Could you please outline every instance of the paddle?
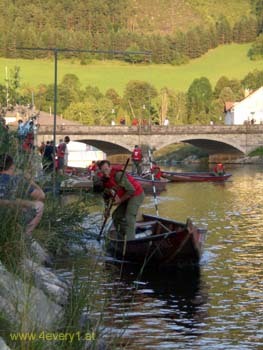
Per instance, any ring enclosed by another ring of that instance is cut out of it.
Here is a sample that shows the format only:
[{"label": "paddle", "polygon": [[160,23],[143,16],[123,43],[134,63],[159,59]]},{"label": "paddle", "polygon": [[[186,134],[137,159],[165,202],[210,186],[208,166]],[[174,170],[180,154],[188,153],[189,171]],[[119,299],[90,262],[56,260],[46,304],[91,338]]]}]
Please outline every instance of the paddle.
[{"label": "paddle", "polygon": [[[106,210],[107,214],[104,219],[104,221],[99,234],[97,238],[98,241],[100,241],[101,236],[103,232],[108,219],[110,215],[110,212],[114,204],[114,201],[116,197],[117,193],[116,191],[113,197],[112,197]],[[121,175],[119,183],[120,182],[121,182],[123,178],[127,168],[130,158],[128,158],[122,171],[122,175]]]},{"label": "paddle", "polygon": [[[151,170],[152,185],[154,200],[155,207],[156,211],[156,215],[159,216],[158,205],[156,189],[154,181],[155,180],[154,175],[154,174]],[[149,148],[148,152],[150,165],[150,169],[152,169],[152,162],[151,149]]]}]

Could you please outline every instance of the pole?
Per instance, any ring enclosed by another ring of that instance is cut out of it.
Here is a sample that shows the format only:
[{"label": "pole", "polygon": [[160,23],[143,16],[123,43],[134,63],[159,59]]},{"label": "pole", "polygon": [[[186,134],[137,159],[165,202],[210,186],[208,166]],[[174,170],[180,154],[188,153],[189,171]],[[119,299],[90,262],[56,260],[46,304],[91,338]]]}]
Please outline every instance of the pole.
[{"label": "pole", "polygon": [[[97,240],[100,241],[101,236],[103,232],[108,219],[110,215],[110,212],[113,206],[115,198],[117,194],[117,192],[115,192],[114,196],[112,198],[108,207],[108,214],[104,219],[103,225],[102,226],[98,237]],[[119,183],[120,182],[121,182],[123,178],[127,168],[130,158],[128,158],[122,171],[122,175],[121,175]]]},{"label": "pole", "polygon": [[54,198],[56,194],[56,164],[55,160],[56,152],[56,127],[57,109],[57,56],[58,52],[57,49],[54,49],[54,110],[53,129],[53,145],[54,143],[53,150],[53,194]]},{"label": "pole", "polygon": [[158,206],[158,202],[157,197],[156,189],[154,181],[155,180],[154,175],[154,173],[152,171],[152,159],[151,150],[150,147],[148,151],[150,166],[151,175],[152,179],[152,186],[154,201],[156,211],[156,215],[159,216]]},{"label": "pole", "polygon": [[9,85],[8,72],[8,68],[6,65],[5,69],[6,81],[6,106],[8,109],[9,99]]}]

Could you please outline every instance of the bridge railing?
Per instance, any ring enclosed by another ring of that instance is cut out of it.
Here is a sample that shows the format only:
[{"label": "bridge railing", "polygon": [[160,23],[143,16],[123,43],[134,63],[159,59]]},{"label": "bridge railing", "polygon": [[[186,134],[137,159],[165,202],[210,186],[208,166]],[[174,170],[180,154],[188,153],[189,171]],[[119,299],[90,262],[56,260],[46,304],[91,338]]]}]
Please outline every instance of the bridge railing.
[{"label": "bridge railing", "polygon": [[[56,129],[56,133],[62,135],[72,134],[70,135],[98,134],[102,135],[105,134],[117,135],[126,134],[156,134],[162,134],[160,135],[170,134],[221,134],[219,133],[225,134],[234,133],[232,134],[249,133],[263,133],[263,125],[257,125],[220,125],[191,125],[165,126],[154,125],[150,126],[144,126],[140,127],[136,126],[101,126],[69,125],[57,125]],[[39,128],[38,133],[44,135],[53,133],[53,125],[41,125]]]}]

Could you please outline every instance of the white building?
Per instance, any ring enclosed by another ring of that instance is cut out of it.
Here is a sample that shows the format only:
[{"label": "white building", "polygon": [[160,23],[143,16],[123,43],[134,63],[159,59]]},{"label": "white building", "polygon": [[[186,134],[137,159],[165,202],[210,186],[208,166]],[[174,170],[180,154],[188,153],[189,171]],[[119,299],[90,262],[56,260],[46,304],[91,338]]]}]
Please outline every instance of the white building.
[{"label": "white building", "polygon": [[262,87],[250,94],[240,102],[230,103],[225,103],[225,125],[242,125],[247,123],[250,124],[253,118],[255,124],[259,124],[263,123],[263,87]]},{"label": "white building", "polygon": [[68,165],[72,167],[86,167],[91,164],[91,163],[94,159],[95,161],[100,160],[106,159],[106,154],[100,150],[92,146],[80,142],[70,141],[67,146],[69,154],[68,157]]}]

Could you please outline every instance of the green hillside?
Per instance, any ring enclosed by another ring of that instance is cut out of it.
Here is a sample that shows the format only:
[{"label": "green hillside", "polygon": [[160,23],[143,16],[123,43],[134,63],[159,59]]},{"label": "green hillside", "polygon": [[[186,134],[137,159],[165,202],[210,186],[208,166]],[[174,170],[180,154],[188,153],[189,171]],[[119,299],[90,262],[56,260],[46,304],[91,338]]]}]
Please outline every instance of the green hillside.
[{"label": "green hillside", "polygon": [[145,33],[151,33],[156,32],[164,34],[168,34],[180,30],[185,31],[197,25],[212,24],[215,22],[220,15],[224,15],[232,26],[237,20],[243,16],[247,16],[251,14],[251,8],[250,1],[246,0],[219,0],[221,1],[208,0],[131,0],[132,11],[132,15],[129,21],[130,29]]},{"label": "green hillside", "polygon": [[[183,91],[187,90],[192,81],[196,78],[206,76],[210,81],[214,85],[219,78],[224,75],[230,78],[242,79],[247,73],[256,69],[263,70],[263,61],[250,61],[247,57],[247,52],[250,46],[246,44],[240,45],[234,44],[219,47],[210,51],[202,57],[197,59],[193,60],[188,64],[180,66],[162,65],[133,65],[116,61],[97,61],[92,64],[84,66],[77,63],[73,63],[69,60],[63,60],[58,62],[59,82],[65,74],[70,73],[77,75],[82,83],[82,88],[88,85],[97,86],[103,93],[109,88],[113,88],[121,94],[129,80],[140,80],[149,82],[159,89],[165,86],[173,88],[179,91]],[[34,60],[8,59],[0,58],[1,83],[4,83],[5,75],[5,67],[11,69],[16,65],[21,67],[21,74],[22,82],[30,86],[36,86],[42,83],[46,84],[53,83],[54,75],[54,65],[52,61],[48,60]]]}]

